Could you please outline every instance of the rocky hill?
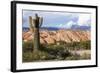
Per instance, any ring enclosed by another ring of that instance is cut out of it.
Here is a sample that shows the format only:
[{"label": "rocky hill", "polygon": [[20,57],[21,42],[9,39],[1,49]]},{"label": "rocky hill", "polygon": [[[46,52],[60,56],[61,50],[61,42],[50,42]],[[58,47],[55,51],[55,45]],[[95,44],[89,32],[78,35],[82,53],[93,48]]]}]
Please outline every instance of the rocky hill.
[{"label": "rocky hill", "polygon": [[[84,30],[86,31],[82,30],[60,30],[54,31],[42,30],[44,31],[40,31],[40,40],[41,44],[53,44],[60,41],[63,41],[67,43],[75,42],[86,41],[90,40],[91,39],[91,35],[90,31],[86,30],[88,31]],[[26,31],[28,32],[23,32],[23,33],[22,37],[25,42],[32,40],[34,37],[32,35],[31,31]]]}]

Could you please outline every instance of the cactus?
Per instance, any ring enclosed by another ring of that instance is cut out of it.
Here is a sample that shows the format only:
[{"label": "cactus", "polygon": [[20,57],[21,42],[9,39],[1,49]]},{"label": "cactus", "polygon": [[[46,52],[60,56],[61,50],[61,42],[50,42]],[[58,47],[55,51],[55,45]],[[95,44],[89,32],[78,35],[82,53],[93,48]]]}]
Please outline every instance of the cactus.
[{"label": "cactus", "polygon": [[40,39],[39,28],[42,24],[43,22],[43,18],[42,17],[38,17],[38,14],[35,14],[35,18],[33,20],[31,16],[29,16],[30,28],[30,29],[32,32],[33,38],[34,36],[33,42],[34,42],[33,46],[34,46],[33,50],[34,52],[38,51],[38,50],[40,47]]}]

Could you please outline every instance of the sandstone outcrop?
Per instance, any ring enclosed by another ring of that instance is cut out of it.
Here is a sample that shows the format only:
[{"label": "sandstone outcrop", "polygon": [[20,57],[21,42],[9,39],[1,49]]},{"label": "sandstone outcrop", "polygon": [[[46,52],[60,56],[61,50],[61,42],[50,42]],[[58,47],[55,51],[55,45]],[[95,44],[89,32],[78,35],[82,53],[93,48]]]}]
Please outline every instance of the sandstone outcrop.
[{"label": "sandstone outcrop", "polygon": [[[87,30],[88,31],[84,30],[60,30],[54,31],[42,30],[44,31],[40,31],[40,43],[43,44],[53,44],[60,41],[63,41],[67,43],[75,42],[86,41],[91,40],[91,32]],[[31,31],[27,31],[29,32],[23,32],[23,33],[22,37],[25,42],[32,40],[34,38]]]}]

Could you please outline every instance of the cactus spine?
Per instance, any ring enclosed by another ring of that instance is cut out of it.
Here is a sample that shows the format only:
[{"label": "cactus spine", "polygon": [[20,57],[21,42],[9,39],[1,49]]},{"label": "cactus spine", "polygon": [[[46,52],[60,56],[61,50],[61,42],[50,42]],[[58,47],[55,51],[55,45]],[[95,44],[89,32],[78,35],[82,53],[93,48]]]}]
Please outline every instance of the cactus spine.
[{"label": "cactus spine", "polygon": [[35,14],[35,18],[33,20],[31,16],[29,16],[30,28],[31,32],[32,30],[33,39],[33,43],[34,41],[33,46],[34,46],[33,50],[34,52],[38,51],[38,50],[40,47],[40,40],[39,27],[42,25],[43,19],[42,17],[38,17],[38,14]]}]

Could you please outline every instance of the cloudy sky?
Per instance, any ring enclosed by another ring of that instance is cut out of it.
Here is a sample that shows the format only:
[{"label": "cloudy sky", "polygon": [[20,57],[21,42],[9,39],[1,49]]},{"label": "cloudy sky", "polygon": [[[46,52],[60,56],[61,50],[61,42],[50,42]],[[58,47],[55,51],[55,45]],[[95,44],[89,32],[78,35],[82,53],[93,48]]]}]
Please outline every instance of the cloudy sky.
[{"label": "cloudy sky", "polygon": [[84,26],[90,26],[91,24],[91,15],[86,13],[76,13],[62,12],[55,12],[41,11],[35,11],[23,10],[23,27],[29,27],[29,16],[32,16],[34,19],[34,16],[37,12],[38,16],[43,17],[43,23],[41,27],[46,27],[61,28],[65,28],[68,29],[66,28],[70,29],[73,25]]}]

